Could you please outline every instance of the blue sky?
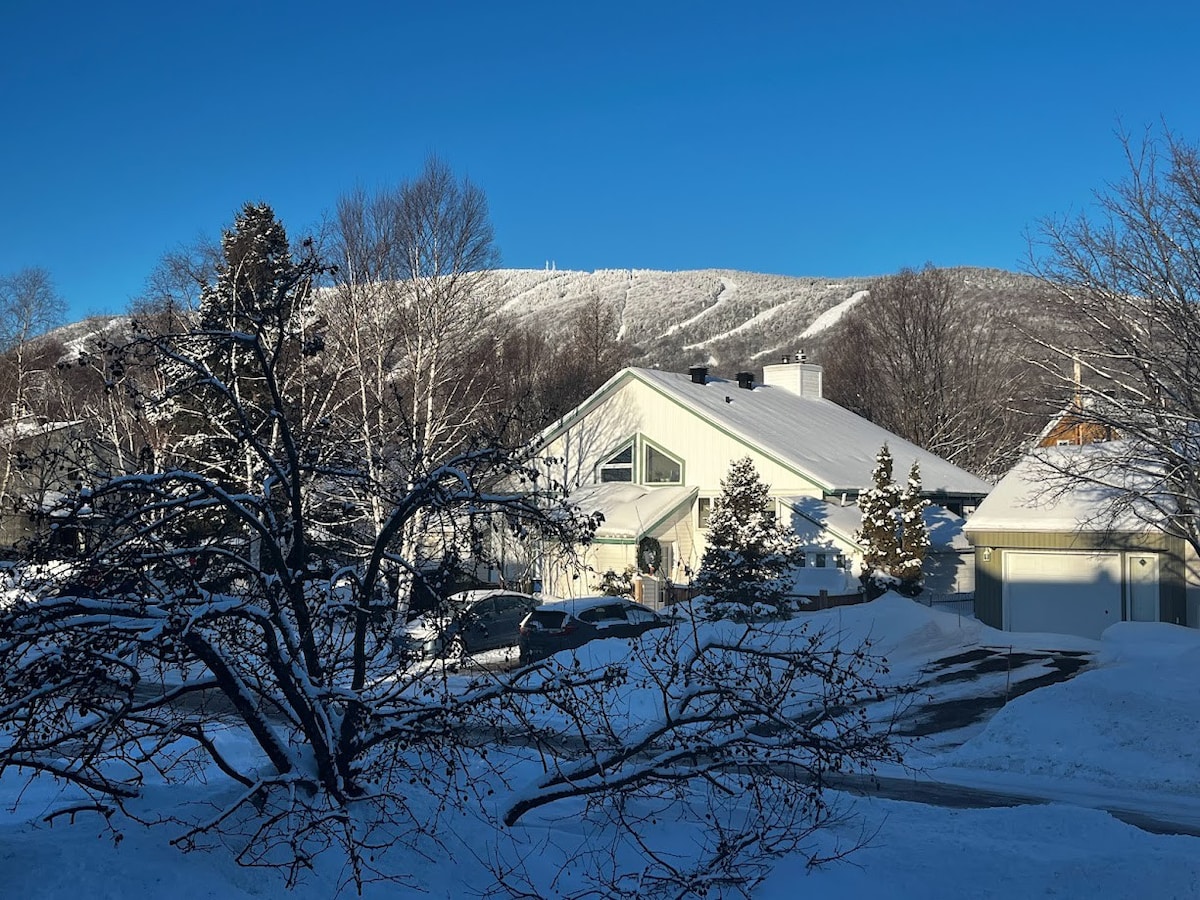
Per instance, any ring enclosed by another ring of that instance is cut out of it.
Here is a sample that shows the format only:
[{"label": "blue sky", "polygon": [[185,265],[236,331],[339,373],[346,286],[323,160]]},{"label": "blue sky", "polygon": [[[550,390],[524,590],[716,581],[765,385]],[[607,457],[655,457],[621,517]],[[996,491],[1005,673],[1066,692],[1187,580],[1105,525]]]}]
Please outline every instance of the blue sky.
[{"label": "blue sky", "polygon": [[1137,132],[1163,121],[1186,138],[1200,141],[1200,6],[1175,2],[995,3],[616,2],[597,4],[493,2],[192,3],[5,0],[0,9],[0,87],[4,124],[0,154],[0,274],[35,265],[50,269],[74,316],[124,310],[164,251],[220,229],[246,200],[269,201],[294,234],[315,225],[346,190],[388,186],[417,173],[428,153],[437,153],[487,191],[503,265],[515,267],[688,269],[714,267],[797,275],[874,275],[925,263],[1021,268],[1028,231],[1040,218],[1086,207],[1093,190],[1123,174],[1117,124]]}]

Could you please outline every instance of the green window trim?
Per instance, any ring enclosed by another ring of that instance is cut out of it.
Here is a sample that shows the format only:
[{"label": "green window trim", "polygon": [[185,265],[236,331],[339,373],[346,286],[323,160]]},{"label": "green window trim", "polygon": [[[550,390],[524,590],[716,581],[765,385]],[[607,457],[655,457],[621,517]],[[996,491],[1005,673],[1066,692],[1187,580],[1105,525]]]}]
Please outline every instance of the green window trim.
[{"label": "green window trim", "polygon": [[645,485],[683,485],[683,461],[650,442],[643,439],[642,443],[643,475],[642,480]]},{"label": "green window trim", "polygon": [[636,461],[635,440],[631,438],[620,444],[616,450],[607,455],[596,465],[595,474],[595,483],[634,483],[636,474],[635,467]]},{"label": "green window trim", "polygon": [[594,483],[634,483],[652,487],[661,486],[681,486],[685,484],[685,463],[681,458],[640,434],[635,434],[616,445],[600,458],[594,469]]}]

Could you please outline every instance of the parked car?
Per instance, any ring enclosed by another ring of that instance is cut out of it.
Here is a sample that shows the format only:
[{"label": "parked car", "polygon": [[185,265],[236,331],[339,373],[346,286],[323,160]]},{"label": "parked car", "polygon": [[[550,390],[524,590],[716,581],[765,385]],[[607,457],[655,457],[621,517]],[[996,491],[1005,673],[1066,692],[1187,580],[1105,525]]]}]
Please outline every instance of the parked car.
[{"label": "parked car", "polygon": [[521,622],[519,637],[520,657],[522,662],[538,660],[562,650],[579,647],[593,640],[604,638],[632,638],[652,629],[666,627],[670,622],[652,610],[638,603],[621,597],[601,596],[559,601],[538,606]]},{"label": "parked car", "polygon": [[412,660],[446,657],[452,658],[498,648],[517,646],[520,623],[529,612],[537,607],[540,601],[532,596],[503,589],[488,589],[461,592],[450,596],[434,609],[424,613],[406,624],[400,638],[398,650]]},{"label": "parked car", "polygon": [[136,573],[123,570],[113,565],[91,563],[80,568],[76,568],[64,577],[53,594],[62,597],[116,597],[136,593],[139,586],[139,580]]}]

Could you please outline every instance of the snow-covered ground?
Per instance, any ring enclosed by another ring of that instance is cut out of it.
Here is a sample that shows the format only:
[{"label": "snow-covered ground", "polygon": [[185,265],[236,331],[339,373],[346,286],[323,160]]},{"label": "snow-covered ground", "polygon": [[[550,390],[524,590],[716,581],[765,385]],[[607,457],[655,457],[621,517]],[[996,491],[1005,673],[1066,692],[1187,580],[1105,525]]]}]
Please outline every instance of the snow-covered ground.
[{"label": "snow-covered ground", "polygon": [[[1005,808],[946,808],[909,802],[842,795],[845,823],[821,832],[813,851],[828,853],[868,836],[869,844],[845,861],[810,870],[801,855],[782,859],[753,895],[770,900],[804,895],[827,898],[1096,897],[1200,897],[1200,838],[1149,833],[1119,820],[1104,809],[1134,810],[1200,833],[1200,632],[1159,624],[1122,623],[1109,629],[1100,642],[1058,636],[1003,633],[889,594],[874,603],[811,614],[806,619],[838,629],[851,642],[869,635],[888,658],[894,682],[928,681],[931,663],[983,646],[1025,651],[1066,650],[1093,654],[1093,663],[1072,679],[1017,696],[986,722],[958,733],[916,739],[905,755],[910,768],[892,768],[882,774],[1004,790],[1048,801]],[[331,859],[320,862],[310,878],[289,893],[275,872],[240,868],[221,852],[182,854],[168,844],[176,832],[113,818],[120,840],[93,814],[43,823],[40,815],[56,800],[54,787],[6,773],[0,779],[0,895],[28,898],[170,897],[174,899],[257,897],[330,898],[344,878]],[[394,854],[384,864],[407,877],[406,884],[368,886],[367,896],[451,898],[486,895],[492,883],[488,865],[522,863],[530,879],[530,896],[557,897],[585,885],[589,867],[603,859],[609,836],[586,827],[576,808],[549,808],[506,833],[487,820],[487,805],[439,827],[443,848],[430,843],[428,855]],[[215,777],[212,784],[176,788],[150,783],[142,812],[196,802],[225,789]],[[667,822],[658,827],[685,853],[692,826]],[[971,679],[942,683],[938,698],[972,693]],[[519,783],[530,760],[513,749],[509,783]],[[615,653],[616,641],[587,651],[599,656]]]}]

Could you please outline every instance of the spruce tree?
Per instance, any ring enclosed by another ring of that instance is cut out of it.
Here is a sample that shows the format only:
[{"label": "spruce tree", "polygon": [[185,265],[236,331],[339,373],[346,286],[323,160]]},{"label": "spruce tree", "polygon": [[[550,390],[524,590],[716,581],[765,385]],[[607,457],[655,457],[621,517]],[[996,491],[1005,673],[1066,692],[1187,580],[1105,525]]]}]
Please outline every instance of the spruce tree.
[{"label": "spruce tree", "polygon": [[899,561],[898,533],[895,511],[899,504],[900,494],[893,477],[893,460],[886,442],[877,454],[875,467],[872,472],[872,487],[860,493],[858,504],[862,512],[862,522],[857,538],[863,549],[863,567],[862,578],[868,595],[873,598],[888,589],[892,571]]},{"label": "spruce tree", "polygon": [[[301,260],[294,258],[285,228],[268,205],[246,203],[222,238],[222,255],[214,280],[202,288],[198,316],[198,327],[178,336],[178,356],[169,356],[164,371],[168,385],[161,410],[180,439],[174,448],[180,463],[208,475],[227,486],[250,487],[260,476],[247,451],[248,442],[273,443],[275,422],[270,410],[283,393],[285,402],[294,400],[287,383],[299,373],[311,342],[305,339],[304,311],[320,266],[308,247]],[[228,407],[220,401],[221,392],[228,392],[236,401],[240,415],[218,413]],[[199,360],[203,366],[187,365],[185,359]],[[274,380],[268,380],[264,373],[269,370]]]},{"label": "spruce tree", "polygon": [[733,462],[728,475],[722,482],[722,493],[715,499],[709,523],[707,544],[694,586],[711,597],[710,612],[717,617],[747,618],[753,615],[780,614],[788,588],[783,576],[798,563],[799,541],[795,534],[778,523],[769,507],[769,486],[762,482],[751,459],[747,457]]},{"label": "spruce tree", "polygon": [[858,504],[862,512],[862,524],[856,536],[863,549],[863,567],[862,578],[868,597],[873,598],[892,588],[911,596],[919,591],[923,563],[930,543],[923,516],[927,501],[922,498],[919,465],[914,460],[905,489],[901,490],[893,479],[894,462],[886,442],[877,454],[875,467],[872,473],[872,487],[860,493]]},{"label": "spruce tree", "polygon": [[900,536],[899,559],[894,573],[900,581],[900,591],[908,595],[919,593],[924,561],[930,546],[929,534],[924,518],[924,510],[928,503],[921,495],[921,481],[918,461],[913,461],[907,483],[901,495],[899,504],[901,532]]}]

